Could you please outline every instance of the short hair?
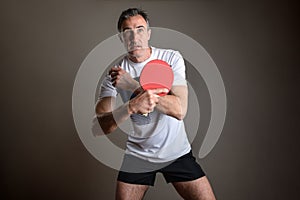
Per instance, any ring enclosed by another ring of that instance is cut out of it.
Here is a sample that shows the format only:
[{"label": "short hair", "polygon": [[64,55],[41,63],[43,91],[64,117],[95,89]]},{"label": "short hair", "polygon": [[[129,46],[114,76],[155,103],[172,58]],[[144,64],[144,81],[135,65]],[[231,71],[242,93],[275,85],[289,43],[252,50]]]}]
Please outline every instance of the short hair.
[{"label": "short hair", "polygon": [[127,19],[134,16],[141,15],[147,23],[149,27],[149,19],[147,14],[144,10],[137,8],[130,8],[128,9],[123,11],[120,16],[119,18],[117,27],[119,32],[121,32],[121,27],[123,22]]}]

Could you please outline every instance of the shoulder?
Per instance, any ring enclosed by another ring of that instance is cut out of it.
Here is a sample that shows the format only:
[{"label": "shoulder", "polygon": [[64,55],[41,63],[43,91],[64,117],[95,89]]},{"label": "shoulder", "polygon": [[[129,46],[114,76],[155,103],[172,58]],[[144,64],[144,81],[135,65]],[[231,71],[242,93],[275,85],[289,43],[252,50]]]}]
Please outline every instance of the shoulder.
[{"label": "shoulder", "polygon": [[171,63],[173,62],[177,62],[178,60],[183,59],[183,57],[179,51],[171,49],[167,49],[152,47],[153,53],[156,58],[164,60]]},{"label": "shoulder", "polygon": [[173,55],[182,57],[181,53],[179,51],[172,49],[166,49],[162,48],[152,47],[152,51],[153,49],[154,54],[160,54]]}]

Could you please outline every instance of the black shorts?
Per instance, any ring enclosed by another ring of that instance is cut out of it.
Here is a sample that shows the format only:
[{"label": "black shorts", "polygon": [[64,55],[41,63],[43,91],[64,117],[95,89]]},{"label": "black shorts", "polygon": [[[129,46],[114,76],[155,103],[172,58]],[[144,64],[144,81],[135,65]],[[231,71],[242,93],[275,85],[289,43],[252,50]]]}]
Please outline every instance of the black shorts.
[{"label": "black shorts", "polygon": [[123,171],[119,171],[118,177],[118,181],[121,181],[126,183],[144,185],[149,185],[154,186],[155,179],[156,177],[156,173],[158,172],[162,173],[167,183],[174,182],[191,181],[199,178],[205,176],[205,174],[200,166],[196,161],[195,157],[193,155],[191,150],[190,152],[180,157],[174,161],[170,164],[160,169],[154,171],[138,173],[132,173]]}]

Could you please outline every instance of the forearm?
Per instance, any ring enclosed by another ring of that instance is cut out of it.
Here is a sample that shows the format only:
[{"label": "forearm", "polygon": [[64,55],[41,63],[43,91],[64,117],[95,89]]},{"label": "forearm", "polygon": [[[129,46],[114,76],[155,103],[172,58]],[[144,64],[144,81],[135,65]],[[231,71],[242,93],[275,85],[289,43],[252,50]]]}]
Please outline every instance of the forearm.
[{"label": "forearm", "polygon": [[187,100],[185,97],[188,95],[183,95],[183,97],[181,97],[174,95],[171,91],[171,94],[160,97],[159,100],[158,104],[156,105],[156,109],[163,113],[176,118],[176,119],[181,120],[185,117],[187,110]]},{"label": "forearm", "polygon": [[136,97],[127,102],[121,106],[115,109],[115,104],[116,100],[115,97],[104,97],[99,100],[96,105],[95,110],[99,124],[101,127],[104,134],[108,134],[114,131],[118,126],[120,124],[127,120],[131,114],[136,113],[145,113],[145,110],[149,110],[144,108],[143,99],[140,98],[143,97],[145,98],[145,93],[143,96],[139,94],[143,91],[140,89],[138,89],[134,92],[136,93]]},{"label": "forearm", "polygon": [[118,126],[118,124],[120,124],[127,120],[129,117],[131,113],[129,109],[128,102],[126,103],[114,110],[110,112],[97,113],[97,115],[98,121],[102,129],[105,134],[108,134],[114,131]]}]

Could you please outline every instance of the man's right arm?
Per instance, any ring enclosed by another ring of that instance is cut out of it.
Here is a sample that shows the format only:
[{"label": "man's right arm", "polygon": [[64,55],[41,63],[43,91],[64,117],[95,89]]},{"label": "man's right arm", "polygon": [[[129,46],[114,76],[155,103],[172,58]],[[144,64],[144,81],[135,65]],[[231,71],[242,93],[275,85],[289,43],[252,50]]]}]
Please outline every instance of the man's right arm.
[{"label": "man's right arm", "polygon": [[132,112],[130,111],[128,102],[119,107],[115,109],[114,108],[115,103],[117,98],[113,97],[105,97],[97,101],[96,107],[95,109],[98,121],[102,129],[105,134],[108,134],[112,132],[117,128],[119,123],[126,121]]},{"label": "man's right arm", "polygon": [[104,134],[108,134],[114,131],[118,126],[118,124],[122,123],[128,119],[131,114],[137,113],[141,114],[144,113],[148,113],[153,110],[155,106],[159,103],[159,98],[158,94],[163,92],[167,92],[167,89],[160,88],[158,89],[143,91],[134,98],[115,109],[114,106],[116,101],[116,97],[104,97],[99,100],[96,104],[96,112],[98,121],[104,133]]}]

